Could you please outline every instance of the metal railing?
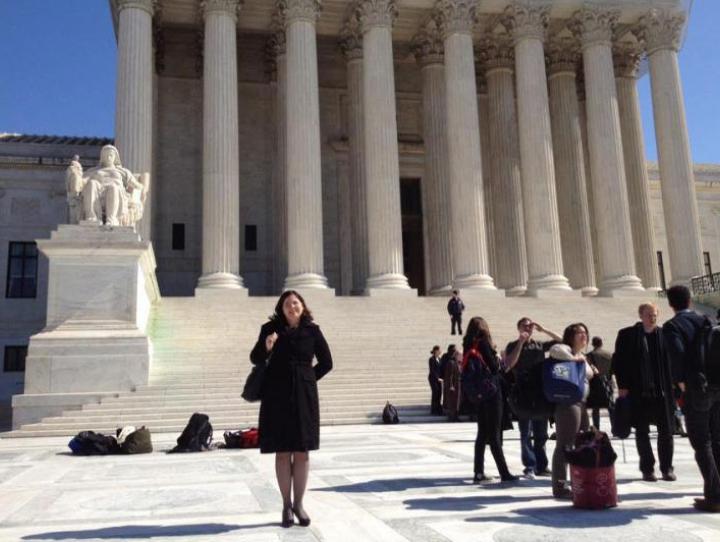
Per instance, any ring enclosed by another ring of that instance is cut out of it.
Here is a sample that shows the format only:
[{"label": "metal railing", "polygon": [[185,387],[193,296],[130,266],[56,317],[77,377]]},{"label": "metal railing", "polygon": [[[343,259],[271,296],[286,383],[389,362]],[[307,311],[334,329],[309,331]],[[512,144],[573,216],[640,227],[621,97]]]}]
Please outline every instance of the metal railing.
[{"label": "metal railing", "polygon": [[709,293],[720,291],[720,272],[696,277],[691,279],[691,290],[694,295],[708,294]]}]

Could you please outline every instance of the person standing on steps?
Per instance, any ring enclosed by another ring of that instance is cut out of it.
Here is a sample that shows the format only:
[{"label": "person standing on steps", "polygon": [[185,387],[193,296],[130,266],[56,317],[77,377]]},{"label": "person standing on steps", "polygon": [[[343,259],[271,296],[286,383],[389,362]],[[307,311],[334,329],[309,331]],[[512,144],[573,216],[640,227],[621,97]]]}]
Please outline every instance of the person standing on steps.
[{"label": "person standing on steps", "polygon": [[671,371],[663,339],[663,330],[658,324],[658,307],[653,303],[643,303],[638,307],[639,322],[618,332],[612,363],[612,368],[617,380],[620,397],[629,397],[635,431],[636,444],[640,461],[639,467],[644,481],[655,482],[657,478],[654,471],[655,459],[649,437],[649,424],[657,425],[657,447],[660,469],[663,480],[672,481],[676,479],[673,468],[673,424],[674,401]]},{"label": "person standing on steps", "polygon": [[[250,361],[256,365],[268,362],[263,383],[259,419],[259,441],[261,453],[275,453],[275,468],[278,485],[283,500],[282,527],[291,527],[296,515],[300,526],[310,525],[310,519],[303,507],[303,499],[309,475],[309,451],[319,449],[319,408],[317,382],[333,368],[332,357],[327,343],[318,325],[314,323],[312,315],[301,295],[295,291],[289,289],[280,296],[270,321],[262,325],[258,340],[250,354]],[[317,364],[312,364],[313,358],[317,358]]]},{"label": "person standing on steps", "polygon": [[457,325],[457,334],[461,335],[463,334],[462,327],[462,314],[465,309],[464,302],[460,299],[458,290],[454,290],[452,296],[447,305],[447,311],[451,318],[451,336],[456,334],[455,330]]},{"label": "person standing on steps", "polygon": [[[507,355],[506,370],[512,372],[516,382],[523,379],[531,380],[534,374],[538,376],[534,380],[541,384],[542,380],[542,367],[545,361],[546,354],[552,346],[561,342],[562,338],[556,333],[545,328],[528,317],[523,317],[516,323],[519,336],[517,340],[509,343],[506,348]],[[520,433],[521,457],[524,468],[525,478],[532,479],[536,476],[547,476],[551,474],[548,468],[548,458],[546,454],[545,445],[548,439],[548,418],[538,417],[532,419],[528,418],[518,418],[518,425]],[[548,336],[551,340],[542,342],[531,338],[535,330]]]},{"label": "person standing on steps", "polygon": [[441,349],[439,345],[432,347],[431,356],[428,361],[429,367],[428,379],[431,390],[431,415],[442,415],[441,397],[442,395],[442,375],[440,371],[440,361]]}]

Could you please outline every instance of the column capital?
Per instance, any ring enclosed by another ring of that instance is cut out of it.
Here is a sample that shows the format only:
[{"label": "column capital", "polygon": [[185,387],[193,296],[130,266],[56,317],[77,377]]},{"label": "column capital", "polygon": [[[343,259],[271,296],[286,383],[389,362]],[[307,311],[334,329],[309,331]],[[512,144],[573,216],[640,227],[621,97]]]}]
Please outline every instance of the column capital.
[{"label": "column capital", "polygon": [[453,34],[460,33],[471,34],[474,26],[477,21],[476,7],[477,3],[476,0],[438,0],[433,14],[442,35],[444,39]]},{"label": "column capital", "polygon": [[442,34],[436,20],[432,18],[426,22],[412,39],[411,45],[412,51],[417,61],[423,66],[435,64],[442,64],[444,60],[444,46]]},{"label": "column capital", "polygon": [[243,0],[203,0],[200,4],[202,17],[204,18],[213,13],[225,14],[231,16],[235,22],[237,20],[237,16],[243,4]]},{"label": "column capital", "polygon": [[272,34],[266,43],[265,50],[266,69],[271,81],[275,81],[277,78],[277,58],[286,54],[286,47],[285,34],[284,30],[278,30]]},{"label": "column capital", "polygon": [[615,43],[613,47],[613,59],[616,77],[631,78],[635,80],[638,76],[643,53],[641,46],[638,44],[626,42]]},{"label": "column capital", "polygon": [[159,9],[158,0],[116,0],[116,4],[118,13],[125,9],[140,9],[145,11],[152,15],[154,14],[156,9]]},{"label": "column capital", "polygon": [[594,45],[600,44],[611,46],[614,31],[617,26],[620,14],[619,10],[608,9],[601,7],[588,7],[574,13],[569,25],[569,27],[581,42],[583,48]]},{"label": "column capital", "polygon": [[512,35],[515,42],[526,39],[533,39],[544,41],[549,21],[550,6],[546,5],[531,6],[518,3],[513,3],[505,9],[502,19],[502,23]]},{"label": "column capital", "polygon": [[339,45],[347,61],[362,59],[363,55],[363,40],[361,24],[356,12],[353,12],[351,16],[346,21],[341,31]]},{"label": "column capital", "polygon": [[639,39],[643,42],[648,55],[650,55],[659,50],[666,49],[672,50],[678,52],[680,47],[683,31],[686,21],[686,14],[679,12],[653,8],[640,19],[637,32]]},{"label": "column capital", "polygon": [[477,94],[487,97],[488,91],[487,73],[486,66],[480,63],[480,66],[476,67],[476,82]]},{"label": "column capital", "polygon": [[557,38],[556,36],[549,41],[546,51],[546,60],[549,70],[550,75],[556,75],[562,73],[571,73],[576,76],[579,61],[581,57],[581,52],[580,43],[576,39],[568,37]]},{"label": "column capital", "polygon": [[506,34],[502,35],[493,34],[482,40],[477,52],[478,57],[485,67],[488,73],[497,69],[502,69],[513,70],[515,65],[515,53],[512,38]]},{"label": "column capital", "polygon": [[397,9],[396,0],[360,0],[356,3],[355,10],[363,33],[374,27],[384,27],[391,28],[398,14]]},{"label": "column capital", "polygon": [[322,0],[277,0],[277,8],[281,16],[285,27],[297,21],[304,21],[316,24],[322,9]]},{"label": "column capital", "polygon": [[576,86],[578,101],[582,103],[586,102],[586,94],[585,77],[584,70],[582,64],[582,58],[581,60],[576,75]]}]

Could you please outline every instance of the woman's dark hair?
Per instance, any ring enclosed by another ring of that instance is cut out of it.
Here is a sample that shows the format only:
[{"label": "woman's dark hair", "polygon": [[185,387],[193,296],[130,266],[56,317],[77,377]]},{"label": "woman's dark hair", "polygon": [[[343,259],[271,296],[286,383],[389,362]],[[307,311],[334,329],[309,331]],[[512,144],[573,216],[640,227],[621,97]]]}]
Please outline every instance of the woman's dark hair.
[{"label": "woman's dark hair", "polygon": [[586,325],[581,322],[571,324],[565,328],[563,335],[562,342],[566,345],[572,348],[573,344],[574,338],[580,328],[584,329],[588,337],[590,336],[589,331]]},{"label": "woman's dark hair", "polygon": [[283,305],[285,301],[289,296],[294,295],[303,304],[303,311],[300,318],[301,323],[305,323],[313,321],[313,317],[311,312],[308,308],[304,299],[296,290],[285,290],[280,296],[274,310],[274,314],[269,318],[272,320],[278,322],[284,326],[288,326],[288,323],[283,311]]},{"label": "woman's dark hair", "polygon": [[472,318],[467,325],[466,329],[466,333],[463,339],[463,349],[466,350],[472,347],[473,343],[476,341],[486,340],[492,348],[495,348],[487,321],[481,317],[477,316]]}]

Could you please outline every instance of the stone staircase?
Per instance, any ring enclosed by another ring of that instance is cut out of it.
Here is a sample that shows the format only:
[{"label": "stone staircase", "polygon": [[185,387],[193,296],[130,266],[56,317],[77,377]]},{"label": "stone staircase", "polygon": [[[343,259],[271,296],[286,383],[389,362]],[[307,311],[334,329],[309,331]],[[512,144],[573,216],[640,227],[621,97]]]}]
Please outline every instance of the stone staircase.
[{"label": "stone staircase", "polygon": [[[272,311],[277,298],[261,297],[243,297],[232,292],[209,292],[198,297],[165,298],[154,308],[148,331],[153,343],[153,357],[148,385],[122,392],[56,417],[45,418],[39,423],[25,425],[5,436],[48,436],[69,435],[88,429],[107,433],[122,425],[146,425],[154,432],[179,432],[194,411],[208,413],[218,436],[224,430],[257,424],[258,405],[244,402],[240,397],[243,382],[251,367],[248,355],[256,340],[260,326]],[[460,337],[450,337],[445,298],[418,297],[395,295],[376,297],[337,297],[317,292],[307,294],[306,299],[330,345],[334,360],[334,370],[319,382],[321,424],[352,424],[377,422],[386,399],[397,405],[402,423],[422,422],[445,419],[429,416],[429,391],[426,368],[431,346],[438,343],[444,348],[451,342],[461,343]],[[578,295],[535,299],[464,293],[463,298],[467,307],[465,321],[475,314],[488,318],[498,346],[502,347],[515,336],[515,323],[520,316],[528,315],[560,333],[569,322],[584,321],[592,334],[602,336],[611,350],[618,327],[635,322],[636,308],[643,298],[582,298]],[[664,300],[659,300],[662,320],[672,315]]]}]

